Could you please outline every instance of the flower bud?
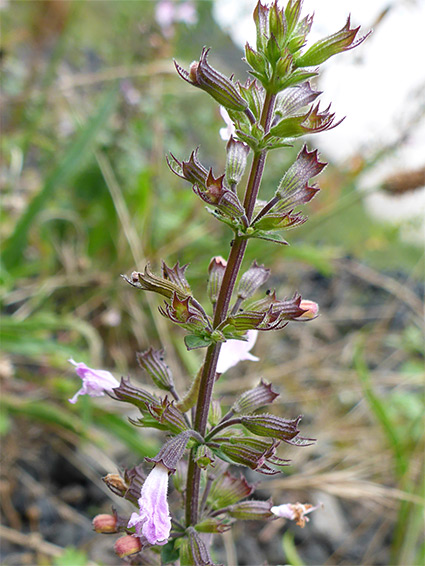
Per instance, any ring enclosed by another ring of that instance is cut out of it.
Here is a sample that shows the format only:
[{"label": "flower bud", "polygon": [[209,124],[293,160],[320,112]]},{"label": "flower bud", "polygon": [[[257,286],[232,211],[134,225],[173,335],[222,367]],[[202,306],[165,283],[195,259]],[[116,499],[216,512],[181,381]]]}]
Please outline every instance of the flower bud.
[{"label": "flower bud", "polygon": [[191,63],[189,73],[181,67],[175,62],[175,66],[178,73],[182,78],[191,84],[205,91],[211,96],[220,104],[228,109],[238,111],[244,111],[247,107],[247,102],[242,98],[233,82],[228,78],[211,67],[207,61],[209,49],[204,48],[202,52],[200,60]]},{"label": "flower bud", "polygon": [[173,296],[174,293],[177,293],[179,297],[185,297],[190,296],[190,293],[183,290],[180,285],[164,277],[160,277],[154,274],[150,269],[149,262],[145,267],[144,272],[139,272],[133,271],[130,278],[124,275],[121,276],[132,286],[142,290],[155,292],[169,299]]},{"label": "flower bud", "polygon": [[298,317],[298,320],[310,320],[316,318],[318,315],[319,310],[319,306],[316,302],[309,300],[302,300],[300,303],[300,308],[305,310],[305,311],[302,315]]},{"label": "flower bud", "polygon": [[142,547],[141,543],[139,538],[131,535],[127,535],[118,539],[115,543],[114,548],[115,552],[120,558],[124,558],[131,555],[141,551]]},{"label": "flower bud", "polygon": [[241,424],[247,428],[251,432],[259,436],[275,438],[286,441],[290,440],[299,434],[298,424],[301,419],[301,416],[295,419],[290,420],[282,418],[272,414],[262,413],[264,414],[241,416]]},{"label": "flower bud", "polygon": [[271,5],[269,12],[269,23],[270,35],[274,37],[278,45],[279,46],[283,45],[286,36],[287,26],[283,9],[278,9],[278,3],[276,2]]},{"label": "flower bud", "polygon": [[279,473],[270,468],[267,463],[269,456],[273,456],[274,449],[272,445],[265,443],[262,447],[253,446],[249,443],[249,439],[242,438],[236,439],[239,441],[235,443],[233,438],[228,442],[222,442],[220,445],[220,452],[221,452],[234,463],[248,467],[261,473],[270,473],[268,472]]},{"label": "flower bud", "polygon": [[145,411],[150,404],[158,404],[159,400],[154,396],[148,392],[132,385],[129,378],[122,377],[121,382],[119,387],[114,388],[110,396],[116,400],[130,403],[139,408],[141,412]]},{"label": "flower bud", "polygon": [[225,523],[217,519],[209,517],[205,519],[196,525],[195,528],[197,532],[208,533],[223,533],[231,529],[231,525],[229,522]]},{"label": "flower bud", "polygon": [[250,148],[242,142],[236,140],[231,136],[226,146],[227,156],[225,171],[227,183],[232,187],[236,186],[241,180],[245,170],[247,162],[247,158]]},{"label": "flower bud", "polygon": [[210,301],[214,306],[217,301],[219,292],[226,267],[227,263],[225,259],[220,256],[214,256],[211,261],[208,268],[209,273],[208,288],[207,290]]},{"label": "flower bud", "polygon": [[260,383],[254,388],[242,394],[232,407],[232,411],[237,414],[244,413],[250,413],[260,408],[273,402],[275,398],[280,395],[274,391],[271,384],[269,384],[261,379]]},{"label": "flower bud", "polygon": [[156,350],[151,347],[150,349],[142,353],[137,353],[136,355],[139,365],[148,373],[155,385],[161,389],[168,391],[174,388],[173,378],[169,367],[165,364],[163,356],[165,350]]},{"label": "flower bud", "polygon": [[244,501],[230,507],[228,511],[230,516],[239,520],[265,520],[274,516],[271,510],[272,505],[271,500],[266,501],[251,500],[247,501]]},{"label": "flower bud", "polygon": [[212,451],[208,446],[204,445],[197,446],[195,461],[200,469],[207,469],[207,467],[215,461],[215,457]]},{"label": "flower bud", "polygon": [[117,533],[117,519],[114,515],[104,514],[99,514],[93,518],[92,523],[94,530],[99,533]]},{"label": "flower bud", "polygon": [[129,487],[120,475],[115,473],[111,473],[101,478],[109,489],[115,494],[123,498]]},{"label": "flower bud", "polygon": [[237,290],[237,294],[240,299],[244,300],[252,296],[258,288],[266,282],[270,275],[270,269],[266,269],[263,265],[258,265],[255,260],[252,265],[242,276],[239,282]]},{"label": "flower bud", "polygon": [[349,16],[344,27],[336,33],[326,37],[312,45],[308,50],[295,61],[296,67],[306,67],[319,65],[334,55],[354,48],[361,44],[370,34],[371,32],[356,40],[355,39],[360,27],[350,29],[350,18]]}]

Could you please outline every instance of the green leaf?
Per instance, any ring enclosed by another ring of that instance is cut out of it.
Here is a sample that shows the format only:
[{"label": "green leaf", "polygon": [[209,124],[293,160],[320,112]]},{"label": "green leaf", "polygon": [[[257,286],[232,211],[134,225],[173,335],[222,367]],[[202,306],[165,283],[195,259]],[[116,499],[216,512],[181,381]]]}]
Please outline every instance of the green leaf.
[{"label": "green leaf", "polygon": [[203,348],[209,346],[212,342],[211,338],[210,338],[206,336],[200,336],[196,335],[192,334],[194,335],[186,335],[184,339],[185,344],[187,349],[190,350],[201,348]]},{"label": "green leaf", "polygon": [[23,253],[27,243],[28,234],[37,216],[46,206],[47,202],[57,187],[66,183],[70,177],[80,169],[88,154],[91,145],[100,131],[104,126],[115,106],[117,90],[113,88],[105,97],[98,111],[79,133],[56,168],[47,179],[43,187],[30,203],[18,221],[12,234],[6,242],[2,255],[2,260],[5,268],[10,270],[16,266],[22,261]]},{"label": "green leaf", "polygon": [[175,547],[175,540],[171,540],[161,548],[161,563],[164,564],[174,563],[178,560],[179,556],[179,551]]},{"label": "green leaf", "polygon": [[273,243],[277,243],[283,245],[289,245],[287,241],[279,234],[275,232],[258,231],[249,238],[255,238],[273,242]]}]

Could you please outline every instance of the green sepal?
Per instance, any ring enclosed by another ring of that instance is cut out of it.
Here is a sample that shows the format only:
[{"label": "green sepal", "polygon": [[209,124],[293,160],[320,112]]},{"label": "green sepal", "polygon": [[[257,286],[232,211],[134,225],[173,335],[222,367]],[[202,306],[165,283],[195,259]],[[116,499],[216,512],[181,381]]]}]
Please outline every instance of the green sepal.
[{"label": "green sepal", "polygon": [[287,4],[285,8],[285,18],[287,26],[287,35],[291,36],[296,27],[298,23],[301,11],[302,4],[302,0],[290,0]]},{"label": "green sepal", "polygon": [[280,57],[281,53],[278,43],[274,35],[270,35],[272,36],[268,39],[267,46],[265,51],[265,55],[274,69],[276,64]]},{"label": "green sepal", "polygon": [[242,130],[238,129],[237,129],[235,133],[238,140],[242,141],[248,145],[253,151],[255,153],[259,151],[260,149],[260,143],[258,139],[251,135],[243,132]]},{"label": "green sepal", "polygon": [[264,73],[258,71],[250,70],[249,71],[250,74],[254,77],[258,79],[263,86],[265,86],[269,83],[270,77],[270,72],[268,68]]},{"label": "green sepal", "polygon": [[306,71],[303,69],[296,69],[280,81],[279,82],[279,90],[283,90],[287,88],[295,86],[301,83],[303,83],[309,79],[318,75],[318,71]]},{"label": "green sepal", "polygon": [[287,31],[286,21],[282,10],[278,9],[277,2],[270,7],[269,14],[269,25],[270,35],[275,38],[276,41],[279,47],[284,43]]},{"label": "green sepal", "polygon": [[248,43],[247,43],[245,47],[245,57],[246,61],[251,67],[254,71],[260,74],[264,74],[268,64],[263,54],[259,53],[252,49]]}]

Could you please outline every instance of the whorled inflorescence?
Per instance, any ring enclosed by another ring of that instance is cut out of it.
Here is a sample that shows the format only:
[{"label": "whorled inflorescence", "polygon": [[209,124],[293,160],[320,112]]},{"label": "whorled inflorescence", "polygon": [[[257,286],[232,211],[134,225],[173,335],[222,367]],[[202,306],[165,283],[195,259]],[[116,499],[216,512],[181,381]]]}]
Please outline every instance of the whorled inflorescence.
[{"label": "whorled inflorescence", "polygon": [[[318,74],[318,66],[333,56],[358,46],[365,38],[356,39],[359,28],[350,29],[350,18],[342,29],[306,48],[307,39],[313,22],[313,16],[301,16],[302,0],[289,0],[283,9],[275,1],[269,6],[258,2],[253,15],[257,31],[257,48],[246,45],[245,56],[251,76],[243,85],[213,68],[207,60],[209,49],[203,48],[200,59],[191,64],[188,70],[175,63],[178,74],[188,83],[206,92],[225,109],[231,132],[226,148],[226,163],[223,171],[218,173],[203,165],[195,148],[186,161],[169,154],[168,164],[173,172],[188,183],[214,217],[229,227],[232,233],[232,245],[228,260],[214,256],[209,266],[206,294],[210,304],[203,304],[203,297],[196,298],[186,277],[187,265],[170,267],[163,261],[159,275],[149,265],[123,277],[132,287],[161,295],[160,314],[184,331],[187,350],[206,348],[204,361],[183,392],[177,390],[162,349],[151,348],[136,355],[139,363],[158,392],[136,385],[127,377],[118,382],[108,371],[93,370],[72,360],[83,386],[69,402],[75,403],[79,395],[100,396],[106,394],[115,400],[133,405],[135,412],[129,421],[138,427],[156,429],[166,433],[166,440],[156,456],[144,459],[154,467],[137,466],[120,474],[110,473],[103,479],[114,494],[131,502],[137,508],[130,517],[101,514],[94,519],[94,530],[103,533],[122,533],[115,545],[116,554],[132,564],[159,564],[166,562],[204,566],[212,564],[209,549],[210,534],[226,532],[236,520],[287,518],[304,526],[315,507],[301,503],[273,505],[272,501],[251,499],[254,489],[234,468],[243,467],[268,475],[276,474],[290,462],[281,456],[284,445],[307,446],[315,441],[302,435],[300,428],[301,416],[286,418],[264,409],[279,397],[272,385],[262,379],[226,407],[213,396],[215,380],[242,360],[259,360],[251,352],[259,332],[282,329],[291,322],[312,320],[318,316],[318,304],[294,292],[290,298],[279,298],[273,289],[258,297],[259,290],[269,278],[270,270],[256,261],[241,272],[241,267],[249,240],[259,239],[287,245],[282,233],[308,220],[299,209],[313,198],[320,189],[311,181],[326,167],[316,152],[304,145],[293,163],[284,172],[273,196],[267,202],[261,199],[260,188],[267,151],[293,146],[299,137],[329,130],[341,123],[329,109],[321,109],[317,100],[321,93],[313,89],[309,80]],[[173,478],[173,499],[168,498],[169,476]],[[240,189],[247,177],[245,190]]]}]

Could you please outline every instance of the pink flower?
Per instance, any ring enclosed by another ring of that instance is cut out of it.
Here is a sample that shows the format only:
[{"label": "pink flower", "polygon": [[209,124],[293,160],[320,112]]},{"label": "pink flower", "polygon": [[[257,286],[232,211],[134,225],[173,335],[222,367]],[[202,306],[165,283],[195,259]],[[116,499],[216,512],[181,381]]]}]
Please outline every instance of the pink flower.
[{"label": "pink flower", "polygon": [[287,503],[279,506],[275,506],[271,507],[271,512],[278,517],[285,518],[291,520],[295,520],[297,525],[299,525],[302,529],[305,525],[305,523],[309,521],[309,517],[304,516],[319,508],[319,505],[314,507],[310,504],[305,504],[297,503],[293,504]]},{"label": "pink flower", "polygon": [[103,370],[96,370],[89,368],[85,363],[77,363],[72,359],[67,360],[75,366],[77,375],[81,378],[83,383],[81,389],[68,401],[73,404],[77,403],[78,396],[87,394],[92,397],[104,396],[104,391],[110,391],[120,385],[110,372]]},{"label": "pink flower", "polygon": [[133,513],[129,519],[128,527],[135,527],[135,532],[138,537],[144,536],[151,545],[162,545],[166,543],[169,537],[171,526],[171,521],[167,499],[168,479],[168,469],[159,462],[152,470],[144,482],[141,491],[141,496],[138,500],[139,508],[139,514]]},{"label": "pink flower", "polygon": [[222,139],[226,141],[230,139],[230,137],[235,135],[235,127],[226,109],[222,106],[220,106],[220,113],[222,117],[226,124],[226,128],[221,128],[219,132]]},{"label": "pink flower", "polygon": [[172,25],[176,22],[182,22],[189,25],[197,23],[197,13],[194,5],[189,1],[179,4],[170,0],[162,0],[156,4],[155,17],[165,36],[170,38],[174,32]]},{"label": "pink flower", "polygon": [[246,336],[248,340],[247,341],[235,340],[229,340],[222,345],[217,366],[217,373],[223,373],[241,361],[248,360],[253,361],[257,361],[260,359],[249,353],[255,343],[257,338],[258,332],[257,330],[248,330]]}]

